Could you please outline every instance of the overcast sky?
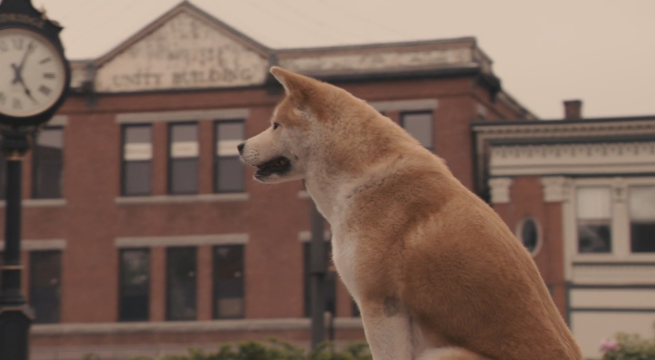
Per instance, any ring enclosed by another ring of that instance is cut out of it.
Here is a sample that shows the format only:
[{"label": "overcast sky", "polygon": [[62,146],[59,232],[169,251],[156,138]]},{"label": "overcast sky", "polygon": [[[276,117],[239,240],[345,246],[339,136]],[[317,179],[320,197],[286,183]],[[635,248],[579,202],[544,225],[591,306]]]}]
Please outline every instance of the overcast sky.
[{"label": "overcast sky", "polygon": [[[584,101],[584,116],[591,117],[645,115],[655,114],[655,0],[453,0],[449,1],[433,0],[191,0],[194,4],[267,46],[275,48],[321,46],[476,36],[480,47],[494,60],[494,71],[502,80],[504,89],[541,118],[560,118],[563,112],[561,102],[565,99],[580,99]],[[63,38],[70,59],[85,59],[98,57],[177,4],[179,0],[31,0],[36,7],[45,6],[49,16],[64,25]]]}]

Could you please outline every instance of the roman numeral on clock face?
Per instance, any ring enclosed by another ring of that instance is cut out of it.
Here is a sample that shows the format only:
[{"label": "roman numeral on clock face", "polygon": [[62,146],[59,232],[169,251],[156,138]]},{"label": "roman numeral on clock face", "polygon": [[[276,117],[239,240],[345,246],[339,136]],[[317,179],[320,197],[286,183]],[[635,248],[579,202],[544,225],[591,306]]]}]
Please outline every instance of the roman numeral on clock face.
[{"label": "roman numeral on clock face", "polygon": [[44,72],[43,77],[49,79],[53,79],[55,78],[55,74],[53,73],[45,73]]},{"label": "roman numeral on clock face", "polygon": [[20,100],[21,99],[14,98],[12,102],[12,108],[15,109],[22,109],[22,104]]},{"label": "roman numeral on clock face", "polygon": [[4,93],[2,92],[0,92],[0,105],[6,104],[5,103],[6,101],[6,97]]},{"label": "roman numeral on clock face", "polygon": [[44,85],[41,85],[38,90],[42,93],[47,96],[51,91],[51,89]]}]

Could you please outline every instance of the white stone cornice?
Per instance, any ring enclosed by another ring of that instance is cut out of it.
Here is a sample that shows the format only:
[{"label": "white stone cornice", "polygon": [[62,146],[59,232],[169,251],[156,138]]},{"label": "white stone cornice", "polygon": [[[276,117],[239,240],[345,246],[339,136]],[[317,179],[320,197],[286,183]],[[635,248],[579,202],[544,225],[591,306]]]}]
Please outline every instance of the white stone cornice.
[{"label": "white stone cornice", "polygon": [[655,134],[655,115],[652,119],[644,118],[646,119],[633,120],[629,119],[612,121],[595,121],[591,120],[583,122],[547,121],[535,121],[529,124],[524,123],[518,124],[514,124],[508,121],[507,124],[499,125],[475,124],[472,129],[485,139],[538,138],[567,137],[567,138],[585,136],[603,136]]},{"label": "white stone cornice", "polygon": [[568,190],[570,182],[567,178],[559,176],[551,176],[547,177],[542,177],[541,182],[543,186],[544,202],[562,202],[568,200]]},{"label": "white stone cornice", "polygon": [[489,185],[491,189],[491,200],[493,204],[501,204],[510,202],[510,187],[513,182],[511,178],[503,177],[505,178],[494,178],[489,180]]},{"label": "white stone cornice", "polygon": [[491,151],[490,172],[492,176],[547,175],[584,174],[648,173],[655,172],[655,141],[644,142],[604,143],[524,145],[493,146]]}]

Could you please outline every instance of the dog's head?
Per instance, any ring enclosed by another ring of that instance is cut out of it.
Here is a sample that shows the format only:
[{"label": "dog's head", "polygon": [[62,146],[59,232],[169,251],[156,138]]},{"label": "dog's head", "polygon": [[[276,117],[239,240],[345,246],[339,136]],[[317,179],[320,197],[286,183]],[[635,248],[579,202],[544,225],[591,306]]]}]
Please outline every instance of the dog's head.
[{"label": "dog's head", "polygon": [[304,179],[310,173],[323,178],[345,173],[356,173],[389,153],[399,137],[416,143],[400,128],[373,108],[341,88],[273,66],[270,73],[284,86],[286,96],[276,108],[271,119],[270,127],[239,145],[239,151],[243,161],[247,164],[257,167],[255,179],[264,183],[277,183],[293,180]]},{"label": "dog's head", "polygon": [[312,102],[319,101],[319,96],[315,96],[318,92],[322,94],[330,89],[322,88],[328,86],[316,80],[281,69],[277,67],[271,67],[271,73],[283,86],[287,95],[276,108],[271,119],[271,124],[266,130],[242,143],[238,146],[241,157],[245,163],[256,167],[255,179],[264,183],[276,183],[294,180],[303,179],[306,171],[306,167],[318,135],[317,122],[317,106],[312,106]]}]

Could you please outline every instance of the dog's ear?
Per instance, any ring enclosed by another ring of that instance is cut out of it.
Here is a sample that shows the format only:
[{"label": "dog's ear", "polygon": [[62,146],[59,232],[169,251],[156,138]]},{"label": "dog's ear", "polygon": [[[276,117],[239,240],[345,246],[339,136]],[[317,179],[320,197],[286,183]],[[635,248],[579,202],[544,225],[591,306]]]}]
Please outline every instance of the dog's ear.
[{"label": "dog's ear", "polygon": [[308,77],[291,72],[276,66],[272,66],[270,70],[271,74],[283,85],[286,93],[298,107],[305,105],[311,96],[316,90],[318,83],[318,81]]}]

